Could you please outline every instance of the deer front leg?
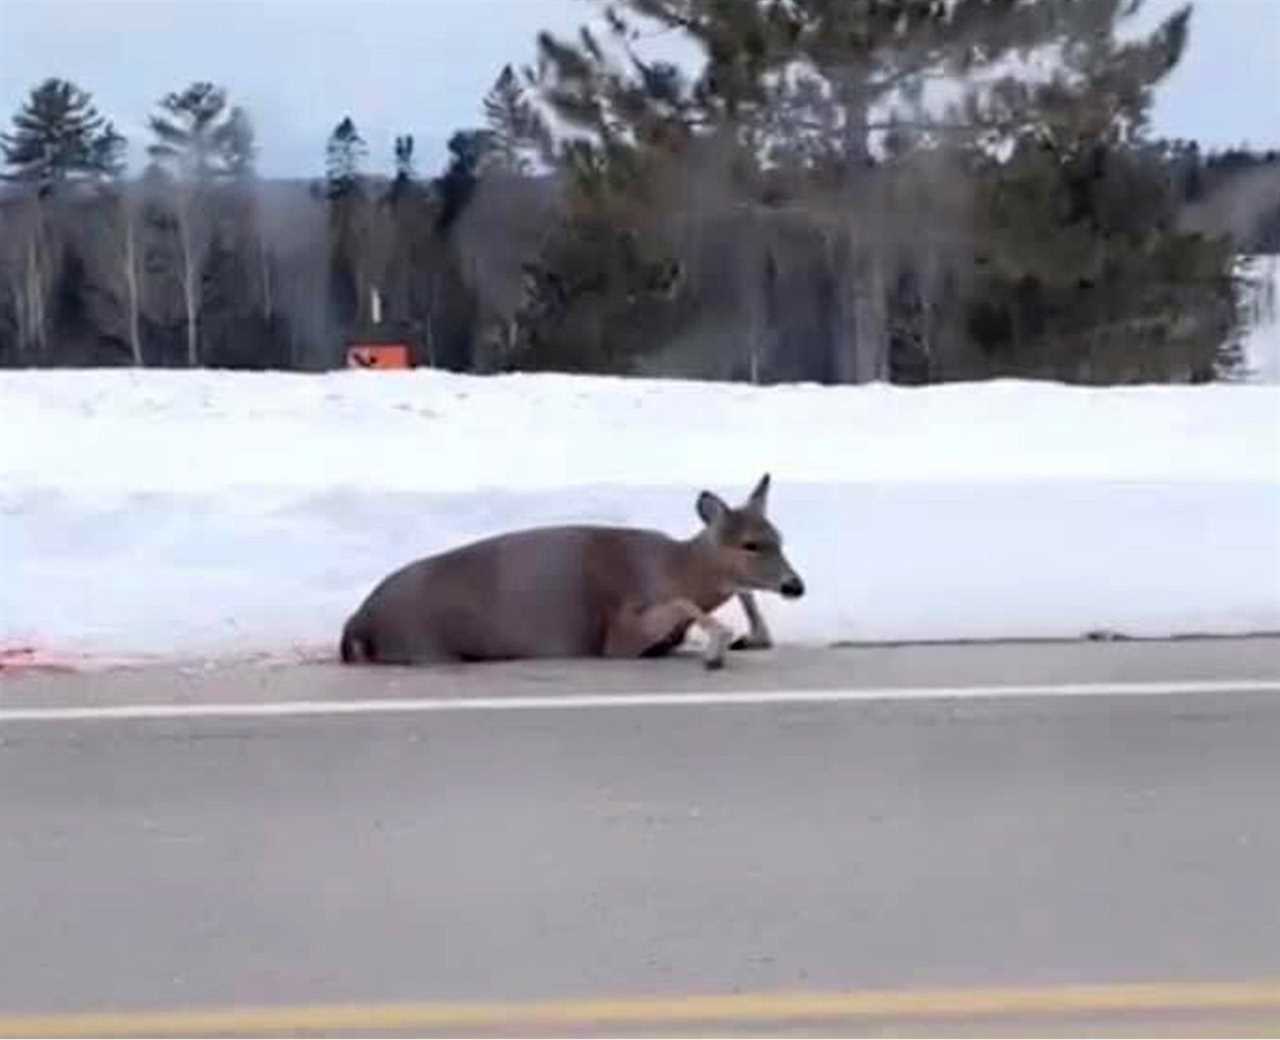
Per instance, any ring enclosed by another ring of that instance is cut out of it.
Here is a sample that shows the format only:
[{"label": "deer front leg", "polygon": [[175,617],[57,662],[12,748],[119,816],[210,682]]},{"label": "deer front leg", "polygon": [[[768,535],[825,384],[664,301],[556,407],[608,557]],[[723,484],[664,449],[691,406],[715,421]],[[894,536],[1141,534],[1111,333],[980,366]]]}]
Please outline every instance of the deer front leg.
[{"label": "deer front leg", "polygon": [[773,645],[772,638],[762,613],[751,592],[741,592],[738,597],[749,623],[749,630],[747,634],[733,641],[730,645],[730,649],[743,650],[770,649]]},{"label": "deer front leg", "polygon": [[697,625],[707,636],[708,642],[703,654],[704,665],[710,670],[723,667],[725,652],[733,638],[730,630],[687,599],[676,599],[644,608],[624,608],[609,626],[604,652],[606,657],[639,657],[656,647],[676,645],[691,625]]}]

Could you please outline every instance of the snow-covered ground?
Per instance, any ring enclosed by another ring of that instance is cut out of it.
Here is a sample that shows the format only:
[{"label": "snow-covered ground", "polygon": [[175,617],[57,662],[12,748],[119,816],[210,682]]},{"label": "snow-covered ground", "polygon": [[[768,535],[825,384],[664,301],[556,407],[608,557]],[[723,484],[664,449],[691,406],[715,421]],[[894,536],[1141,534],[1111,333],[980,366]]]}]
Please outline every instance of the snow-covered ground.
[{"label": "snow-covered ground", "polygon": [[418,556],[510,527],[567,521],[639,524],[683,535],[694,530],[693,498],[704,485],[738,498],[765,469],[774,473],[773,511],[810,593],[800,602],[767,604],[776,637],[787,642],[1078,635],[1097,629],[1137,635],[1280,630],[1280,387],[1245,385],[1092,390],[1016,381],[920,389],[775,387],[549,376],[463,377],[431,372],[306,375],[106,371],[0,373],[0,648],[30,645],[55,653],[184,656],[331,650],[344,617],[385,572]]}]

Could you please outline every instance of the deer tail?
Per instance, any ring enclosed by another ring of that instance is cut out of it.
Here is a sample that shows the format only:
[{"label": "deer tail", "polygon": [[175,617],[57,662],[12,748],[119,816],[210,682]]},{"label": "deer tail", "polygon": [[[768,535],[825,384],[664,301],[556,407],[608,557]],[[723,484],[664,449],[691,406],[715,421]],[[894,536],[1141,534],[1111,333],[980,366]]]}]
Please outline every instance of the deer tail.
[{"label": "deer tail", "polygon": [[367,662],[372,660],[372,649],[369,638],[360,631],[357,622],[357,617],[353,616],[345,625],[342,632],[340,643],[340,657],[343,663],[349,664]]}]

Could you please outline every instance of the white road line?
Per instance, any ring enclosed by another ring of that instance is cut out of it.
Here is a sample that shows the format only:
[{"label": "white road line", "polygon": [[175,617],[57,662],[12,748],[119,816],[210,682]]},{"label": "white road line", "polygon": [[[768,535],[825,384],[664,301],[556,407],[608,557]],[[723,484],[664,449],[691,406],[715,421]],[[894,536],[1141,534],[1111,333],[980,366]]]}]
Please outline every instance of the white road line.
[{"label": "white road line", "polygon": [[1280,693],[1280,678],[1203,681],[900,687],[742,691],[646,692],[495,697],[421,698],[314,701],[307,700],[255,703],[131,704],[97,706],[0,708],[0,723],[79,721],[112,721],[324,716],[435,712],[486,712],[673,707],[713,707],[945,699],[990,699],[1023,697],[1210,694],[1215,693]]}]

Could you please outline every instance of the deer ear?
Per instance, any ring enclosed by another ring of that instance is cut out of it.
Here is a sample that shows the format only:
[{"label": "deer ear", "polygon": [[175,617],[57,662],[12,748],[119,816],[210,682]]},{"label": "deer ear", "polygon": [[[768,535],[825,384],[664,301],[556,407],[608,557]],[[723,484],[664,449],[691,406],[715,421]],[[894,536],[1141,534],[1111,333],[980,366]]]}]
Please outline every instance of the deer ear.
[{"label": "deer ear", "polygon": [[748,499],[747,507],[760,515],[764,515],[766,511],[768,494],[771,480],[770,474],[765,473],[751,493]]},{"label": "deer ear", "polygon": [[717,523],[729,512],[729,508],[723,500],[712,492],[703,490],[699,495],[696,504],[696,512],[706,525],[712,526]]}]

